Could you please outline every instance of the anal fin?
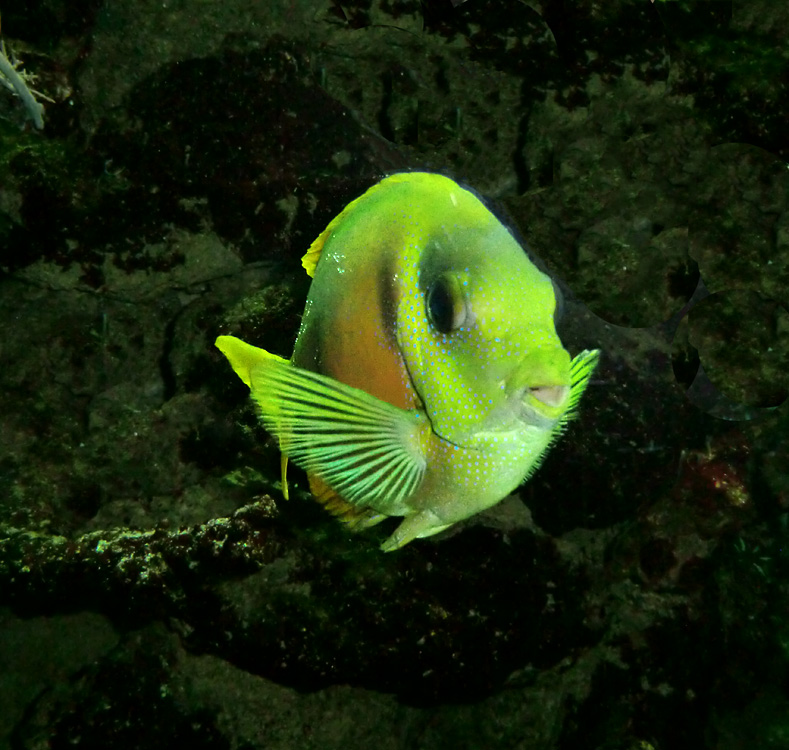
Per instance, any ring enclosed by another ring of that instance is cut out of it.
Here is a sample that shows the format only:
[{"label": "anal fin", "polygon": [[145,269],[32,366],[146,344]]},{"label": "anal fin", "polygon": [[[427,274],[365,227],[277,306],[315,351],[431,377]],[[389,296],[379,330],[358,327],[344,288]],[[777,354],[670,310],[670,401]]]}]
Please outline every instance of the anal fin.
[{"label": "anal fin", "polygon": [[354,505],[346,501],[319,477],[313,474],[308,474],[309,485],[311,492],[315,498],[325,509],[344,523],[352,530],[356,531],[371,527],[384,520],[388,516],[377,512],[368,507]]}]

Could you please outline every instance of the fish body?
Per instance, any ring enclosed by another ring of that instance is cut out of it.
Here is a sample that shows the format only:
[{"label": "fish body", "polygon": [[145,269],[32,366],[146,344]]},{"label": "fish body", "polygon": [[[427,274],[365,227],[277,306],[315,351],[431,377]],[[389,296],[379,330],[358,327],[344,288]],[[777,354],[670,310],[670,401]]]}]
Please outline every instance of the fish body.
[{"label": "fish body", "polygon": [[554,330],[556,298],[553,282],[533,264],[517,241],[475,195],[443,175],[416,172],[390,175],[347,206],[315,241],[302,262],[313,279],[292,358],[288,361],[231,337],[221,335],[216,342],[251,392],[265,426],[278,438],[283,454],[307,470],[313,495],[352,526],[368,527],[391,515],[406,517],[381,549],[394,551],[415,538],[430,536],[498,502],[531,475],[574,411],[597,362],[599,351],[583,351],[572,360]]}]

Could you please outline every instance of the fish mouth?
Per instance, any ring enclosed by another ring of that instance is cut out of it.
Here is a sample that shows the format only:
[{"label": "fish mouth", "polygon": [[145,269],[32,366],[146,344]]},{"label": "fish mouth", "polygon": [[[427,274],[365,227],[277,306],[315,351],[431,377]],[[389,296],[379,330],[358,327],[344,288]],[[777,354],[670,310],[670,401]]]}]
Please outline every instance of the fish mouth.
[{"label": "fish mouth", "polygon": [[547,349],[535,348],[527,353],[513,368],[503,383],[504,390],[508,393],[510,405],[527,424],[549,429],[554,426],[564,413],[570,401],[572,380],[571,375],[571,360],[566,350],[560,346]]},{"label": "fish mouth", "polygon": [[567,385],[554,385],[552,386],[540,386],[527,389],[527,393],[538,401],[552,408],[561,408],[566,402],[570,393],[570,387]]},{"label": "fish mouth", "polygon": [[542,430],[550,430],[554,427],[565,410],[569,399],[571,389],[569,385],[544,386],[528,387],[523,391],[519,400],[519,416],[527,424]]}]

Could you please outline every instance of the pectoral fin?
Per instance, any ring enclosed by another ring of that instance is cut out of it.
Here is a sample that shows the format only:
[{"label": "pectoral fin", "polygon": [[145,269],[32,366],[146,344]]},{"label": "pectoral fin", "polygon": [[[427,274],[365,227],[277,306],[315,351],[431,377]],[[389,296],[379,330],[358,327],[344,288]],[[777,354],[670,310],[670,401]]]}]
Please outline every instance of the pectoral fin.
[{"label": "pectoral fin", "polygon": [[348,386],[333,379],[298,367],[283,359],[229,336],[220,336],[216,343],[240,378],[249,386],[263,422],[267,429],[278,438],[282,452],[305,470],[319,477],[340,496],[352,505],[369,506],[390,516],[402,513],[403,503],[420,485],[426,466],[422,446],[422,434],[429,426],[424,415],[393,406],[361,390]]},{"label": "pectoral fin", "polygon": [[562,427],[569,421],[575,417],[578,404],[580,399],[587,387],[599,360],[600,350],[584,350],[574,357],[571,363],[571,379],[570,394],[565,412],[561,418],[560,423]]},{"label": "pectoral fin", "polygon": [[290,361],[251,345],[233,336],[220,336],[215,340],[215,345],[228,359],[233,369],[246,386],[252,388],[252,380],[251,371],[263,363],[270,361],[288,365]]}]

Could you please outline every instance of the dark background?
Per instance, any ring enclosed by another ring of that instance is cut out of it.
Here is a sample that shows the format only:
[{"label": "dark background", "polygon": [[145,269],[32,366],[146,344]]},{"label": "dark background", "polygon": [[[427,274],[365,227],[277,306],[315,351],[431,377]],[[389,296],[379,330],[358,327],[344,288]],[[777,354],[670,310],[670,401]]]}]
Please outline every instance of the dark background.
[{"label": "dark background", "polygon": [[[787,138],[789,5],[775,2],[584,2],[320,0],[114,0],[104,3],[45,0],[0,7],[6,53],[38,78],[29,85],[46,96],[44,130],[33,130],[18,99],[0,92],[0,748],[64,747],[323,748],[789,748],[789,498],[787,412],[789,245]],[[477,190],[563,286],[567,304],[559,332],[570,351],[599,347],[604,356],[576,420],[535,477],[514,496],[450,533],[384,556],[376,548],[390,527],[352,536],[309,499],[300,474],[290,503],[281,500],[277,449],[257,424],[246,393],[212,344],[218,333],[231,333],[288,357],[308,286],[299,258],[332,217],[384,174],[406,169],[438,170]]]}]

